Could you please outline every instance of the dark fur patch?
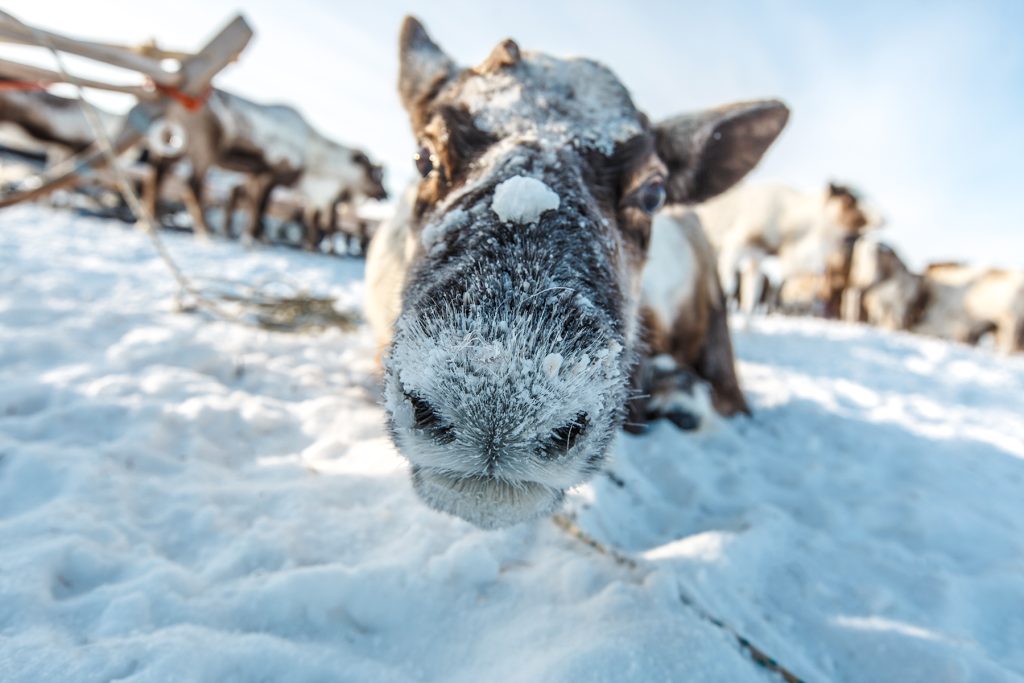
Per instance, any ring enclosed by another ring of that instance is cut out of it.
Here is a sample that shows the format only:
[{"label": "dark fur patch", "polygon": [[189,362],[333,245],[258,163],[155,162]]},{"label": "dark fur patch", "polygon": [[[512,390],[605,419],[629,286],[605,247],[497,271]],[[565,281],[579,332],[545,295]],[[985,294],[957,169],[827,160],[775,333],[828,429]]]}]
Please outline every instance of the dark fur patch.
[{"label": "dark fur patch", "polygon": [[849,187],[845,185],[830,182],[828,188],[830,198],[839,202],[841,209],[838,222],[849,234],[858,234],[863,227],[867,225],[868,220],[860,204],[862,200],[859,194]]}]

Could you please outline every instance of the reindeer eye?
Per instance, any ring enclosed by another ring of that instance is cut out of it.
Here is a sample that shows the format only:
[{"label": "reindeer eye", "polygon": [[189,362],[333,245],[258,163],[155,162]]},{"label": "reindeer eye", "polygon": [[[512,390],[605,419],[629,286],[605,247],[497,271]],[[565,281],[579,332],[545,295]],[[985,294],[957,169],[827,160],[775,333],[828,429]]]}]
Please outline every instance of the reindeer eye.
[{"label": "reindeer eye", "polygon": [[417,169],[421,176],[425,178],[431,173],[434,168],[433,156],[429,148],[425,146],[419,149],[414,155],[414,162]]},{"label": "reindeer eye", "polygon": [[652,215],[662,208],[666,200],[667,195],[663,179],[658,178],[647,183],[641,188],[637,197],[637,201],[640,209],[649,215]]}]

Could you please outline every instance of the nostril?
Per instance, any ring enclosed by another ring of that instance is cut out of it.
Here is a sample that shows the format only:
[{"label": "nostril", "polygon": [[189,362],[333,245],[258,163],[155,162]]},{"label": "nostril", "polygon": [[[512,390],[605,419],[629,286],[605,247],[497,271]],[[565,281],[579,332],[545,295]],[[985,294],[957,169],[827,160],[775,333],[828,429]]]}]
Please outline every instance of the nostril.
[{"label": "nostril", "polygon": [[437,423],[438,419],[432,407],[426,401],[416,394],[411,394],[407,393],[406,397],[412,405],[414,410],[414,423],[417,428],[427,428]]},{"label": "nostril", "polygon": [[567,452],[576,445],[579,438],[585,433],[589,423],[589,418],[586,412],[579,412],[572,421],[552,431],[551,435],[543,444],[543,453],[550,457],[556,457]]},{"label": "nostril", "polygon": [[444,444],[451,443],[455,439],[454,431],[451,425],[447,425],[443,422],[429,403],[419,395],[408,392],[404,394],[413,407],[413,419],[415,428],[426,432],[436,440]]}]

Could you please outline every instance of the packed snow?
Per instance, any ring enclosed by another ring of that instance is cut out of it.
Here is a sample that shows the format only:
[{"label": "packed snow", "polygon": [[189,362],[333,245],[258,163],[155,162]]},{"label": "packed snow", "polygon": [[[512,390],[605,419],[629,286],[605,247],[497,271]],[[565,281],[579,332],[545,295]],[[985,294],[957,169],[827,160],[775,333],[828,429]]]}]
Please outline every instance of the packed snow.
[{"label": "packed snow", "polygon": [[550,353],[544,357],[542,364],[542,368],[546,376],[550,378],[555,378],[558,374],[563,362],[563,356],[558,353]]},{"label": "packed snow", "polygon": [[[723,622],[806,681],[1024,681],[1024,361],[944,342],[813,320],[756,317],[734,324],[740,374],[756,413],[691,435],[661,423],[642,437],[621,436],[608,474],[570,493],[567,510],[587,534],[639,561],[632,569],[570,537],[547,520],[488,533],[426,508],[411,491],[407,467],[384,434],[373,342],[367,330],[296,335],[265,332],[174,311],[174,284],[145,236],[117,224],[24,206],[0,214],[0,681],[100,681],[774,681],[707,614]],[[169,248],[189,274],[254,282],[285,279],[354,307],[363,300],[361,263],[166,235]]]},{"label": "packed snow", "polygon": [[536,222],[545,211],[558,209],[560,202],[558,194],[542,181],[535,178],[522,176],[514,176],[496,185],[491,208],[502,222],[524,224]]}]

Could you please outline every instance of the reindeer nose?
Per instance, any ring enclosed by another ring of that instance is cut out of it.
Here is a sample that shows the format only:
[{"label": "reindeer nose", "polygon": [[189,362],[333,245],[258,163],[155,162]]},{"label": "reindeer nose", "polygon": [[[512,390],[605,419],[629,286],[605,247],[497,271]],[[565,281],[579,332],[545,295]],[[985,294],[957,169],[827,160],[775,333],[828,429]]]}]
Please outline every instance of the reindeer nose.
[{"label": "reindeer nose", "polygon": [[[540,440],[537,451],[542,458],[549,460],[557,459],[569,453],[586,433],[590,425],[590,419],[587,412],[579,411],[571,420],[554,429],[545,437]],[[457,437],[456,427],[444,421],[426,399],[415,393],[406,392],[405,396],[412,407],[412,427],[443,445],[453,444]],[[504,439],[497,428],[483,429],[487,433],[485,450],[496,453],[502,449]]]}]

